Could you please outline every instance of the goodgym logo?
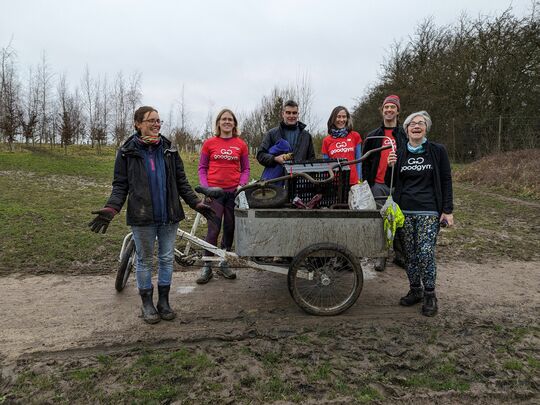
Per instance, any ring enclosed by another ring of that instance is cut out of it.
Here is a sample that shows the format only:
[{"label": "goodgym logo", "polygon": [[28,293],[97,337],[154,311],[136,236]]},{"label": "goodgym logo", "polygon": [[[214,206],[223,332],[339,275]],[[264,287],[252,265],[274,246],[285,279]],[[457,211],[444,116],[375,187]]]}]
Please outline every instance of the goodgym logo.
[{"label": "goodgym logo", "polygon": [[239,156],[233,155],[234,152],[230,149],[226,149],[224,148],[220,150],[220,154],[216,154],[213,156],[214,160],[239,160]]}]

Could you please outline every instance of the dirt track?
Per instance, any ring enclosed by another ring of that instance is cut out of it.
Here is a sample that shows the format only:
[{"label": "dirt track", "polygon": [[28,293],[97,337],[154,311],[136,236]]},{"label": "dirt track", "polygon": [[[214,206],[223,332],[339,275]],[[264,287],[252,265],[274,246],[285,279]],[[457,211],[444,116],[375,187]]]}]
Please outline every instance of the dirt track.
[{"label": "dirt track", "polygon": [[419,315],[419,307],[405,308],[395,305],[407,288],[406,276],[400,268],[391,265],[381,274],[366,269],[363,293],[355,305],[344,314],[334,317],[313,317],[301,311],[288,294],[285,276],[248,269],[238,269],[238,280],[231,281],[215,277],[209,284],[202,286],[195,284],[196,271],[175,272],[172,305],[179,313],[179,318],[172,322],[162,322],[154,326],[145,325],[138,316],[139,298],[132,279],[122,294],[114,291],[114,276],[65,276],[7,277],[2,279],[2,301],[7,309],[0,319],[0,357],[6,365],[20,358],[70,356],[76,353],[87,354],[122,350],[137,344],[162,345],[179,341],[190,342],[211,339],[235,340],[258,335],[286,336],[308,328],[327,327],[343,324],[382,326],[395,322],[416,323],[464,322],[472,319],[481,321],[502,322],[509,320],[536,324],[540,306],[540,262],[512,263],[481,264],[445,263],[439,265],[438,281],[439,315],[431,320]]}]

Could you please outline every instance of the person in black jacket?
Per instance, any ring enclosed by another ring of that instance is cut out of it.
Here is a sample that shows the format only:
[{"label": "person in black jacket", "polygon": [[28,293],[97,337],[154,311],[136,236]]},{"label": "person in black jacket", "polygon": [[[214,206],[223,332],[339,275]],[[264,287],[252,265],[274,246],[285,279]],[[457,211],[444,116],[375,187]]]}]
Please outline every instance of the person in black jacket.
[{"label": "person in black jacket", "polygon": [[[115,161],[112,192],[104,208],[91,213],[97,215],[89,225],[92,231],[105,233],[110,222],[121,209],[127,198],[127,225],[131,226],[137,254],[136,267],[137,284],[142,301],[142,313],[144,321],[152,324],[163,320],[173,320],[176,315],[169,305],[169,295],[174,263],[174,245],[179,221],[185,218],[179,198],[183,199],[192,208],[206,216],[211,216],[212,212],[211,208],[198,198],[186,178],[182,161],[176,149],[171,147],[171,142],[159,133],[162,124],[157,110],[149,106],[142,106],[134,112],[134,125],[137,132],[127,139],[118,152]],[[157,310],[153,303],[152,266],[154,247],[157,238],[158,245],[158,295]]]},{"label": "person in black jacket", "polygon": [[453,226],[453,200],[451,170],[448,154],[444,146],[427,140],[427,136],[432,124],[429,114],[423,110],[407,117],[403,126],[408,136],[408,142],[405,148],[398,149],[397,153],[391,152],[388,158],[388,165],[396,167],[395,178],[396,185],[393,196],[405,215],[405,222],[401,232],[401,236],[407,258],[406,269],[410,286],[408,294],[400,299],[400,305],[410,306],[423,301],[422,314],[430,317],[437,313],[438,305],[435,293],[436,272],[435,251],[437,235],[441,226]]},{"label": "person in black jacket", "polygon": [[[368,133],[363,144],[363,152],[365,153],[373,149],[389,144],[393,144],[398,150],[405,146],[407,142],[407,135],[403,129],[399,124],[399,114],[401,109],[399,96],[392,94],[386,97],[383,102],[380,109],[383,121],[381,126]],[[362,169],[363,179],[368,181],[372,192],[378,203],[382,206],[384,198],[390,195],[390,180],[387,180],[387,174],[392,171],[388,166],[387,159],[391,149],[386,149],[369,157],[362,165]],[[394,263],[405,268],[405,261],[400,239],[398,234],[394,240]],[[374,265],[376,271],[383,271],[386,263],[386,258],[376,258]]]},{"label": "person in black jacket", "polygon": [[281,139],[285,139],[289,144],[292,150],[294,161],[300,161],[313,160],[315,155],[312,138],[309,132],[305,129],[306,125],[299,121],[299,110],[298,105],[294,100],[289,100],[284,103],[282,114],[282,120],[278,127],[273,128],[267,132],[257,152],[256,156],[259,163],[264,166],[272,168],[278,165],[283,165],[287,158],[288,153],[276,155],[270,153],[269,149]]}]

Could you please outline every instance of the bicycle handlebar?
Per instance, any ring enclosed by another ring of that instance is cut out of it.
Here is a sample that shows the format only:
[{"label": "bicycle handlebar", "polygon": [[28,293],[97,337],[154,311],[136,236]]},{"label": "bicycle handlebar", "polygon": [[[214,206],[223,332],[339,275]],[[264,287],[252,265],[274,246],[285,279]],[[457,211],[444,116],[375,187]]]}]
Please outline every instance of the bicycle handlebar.
[{"label": "bicycle handlebar", "polygon": [[301,172],[294,172],[286,175],[271,179],[258,181],[254,183],[248,184],[238,189],[236,194],[251,188],[260,188],[272,183],[278,182],[289,179],[289,178],[302,177],[314,184],[323,184],[331,181],[335,178],[334,171],[336,167],[348,166],[362,162],[372,154],[380,152],[380,151],[392,148],[392,145],[385,145],[378,148],[373,149],[367,152],[358,159],[349,161],[340,161],[328,164],[328,169],[329,177],[322,180],[317,180],[308,174]]},{"label": "bicycle handlebar", "polygon": [[222,188],[218,187],[206,187],[202,186],[198,185],[200,186],[196,186],[194,190],[199,193],[211,198],[218,198],[224,195],[224,191]]}]

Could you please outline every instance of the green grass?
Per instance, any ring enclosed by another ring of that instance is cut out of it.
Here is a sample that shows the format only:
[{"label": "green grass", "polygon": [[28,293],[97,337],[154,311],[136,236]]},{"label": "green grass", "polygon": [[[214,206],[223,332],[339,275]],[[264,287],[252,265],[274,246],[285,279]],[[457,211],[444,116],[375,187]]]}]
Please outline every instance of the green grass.
[{"label": "green grass", "polygon": [[[106,272],[115,269],[118,254],[122,239],[129,230],[125,223],[125,209],[116,217],[105,235],[91,233],[87,225],[93,216],[90,212],[102,207],[110,194],[115,154],[113,148],[103,148],[100,154],[88,147],[70,147],[66,156],[61,148],[29,147],[15,152],[0,152],[0,221],[3,225],[0,229],[0,276],[15,273],[29,274],[54,273],[90,274]],[[197,165],[199,156],[187,155],[183,157],[189,182],[194,186],[198,184]],[[195,213],[184,204],[187,218],[181,225],[185,228],[191,226]],[[200,226],[198,235],[204,235],[206,224]],[[257,165],[252,163],[255,175],[261,175]]]},{"label": "green grass", "polygon": [[365,386],[355,392],[353,396],[358,402],[363,403],[368,403],[373,401],[382,400],[383,396],[374,388],[369,386]]},{"label": "green grass", "polygon": [[[183,349],[175,351],[161,352],[151,351],[135,354],[135,359],[131,365],[127,365],[108,356],[108,361],[101,355],[95,359],[95,364],[89,367],[71,368],[64,371],[39,373],[35,372],[25,372],[20,374],[12,389],[12,394],[19,398],[35,398],[36,403],[57,398],[59,394],[69,398],[69,402],[93,402],[97,399],[107,402],[127,401],[127,403],[138,402],[154,402],[159,403],[187,395],[194,381],[212,370],[214,364],[206,355]],[[219,384],[209,383],[206,387],[214,390],[219,390]],[[112,380],[116,389],[107,383]]]},{"label": "green grass", "polygon": [[[532,392],[538,373],[538,359],[533,356],[539,330],[534,325],[481,325],[473,320],[466,326],[474,329],[473,337],[456,337],[456,332],[464,326],[462,321],[444,324],[438,331],[438,338],[424,347],[431,334],[433,325],[403,322],[379,329],[379,338],[372,342],[373,332],[369,326],[341,325],[334,339],[340,345],[310,343],[306,353],[306,343],[293,336],[276,341],[264,338],[222,342],[214,340],[187,345],[174,349],[142,349],[78,360],[59,360],[50,366],[21,363],[17,368],[18,377],[6,392],[0,392],[7,403],[32,397],[36,403],[168,403],[181,400],[185,404],[205,404],[224,403],[231,399],[240,404],[259,404],[277,401],[292,403],[336,401],[342,403],[396,402],[405,395],[452,392],[457,403],[477,393],[469,391],[472,384],[480,382],[485,392]],[[421,342],[398,357],[387,356],[381,349],[389,340],[381,341],[383,336],[391,336],[394,343],[408,344],[415,341]],[[318,342],[318,331],[301,332],[309,337],[308,342]],[[507,352],[497,353],[495,348],[504,345],[508,348]],[[472,351],[472,342],[483,342]],[[397,327],[399,335],[394,334]]]}]

